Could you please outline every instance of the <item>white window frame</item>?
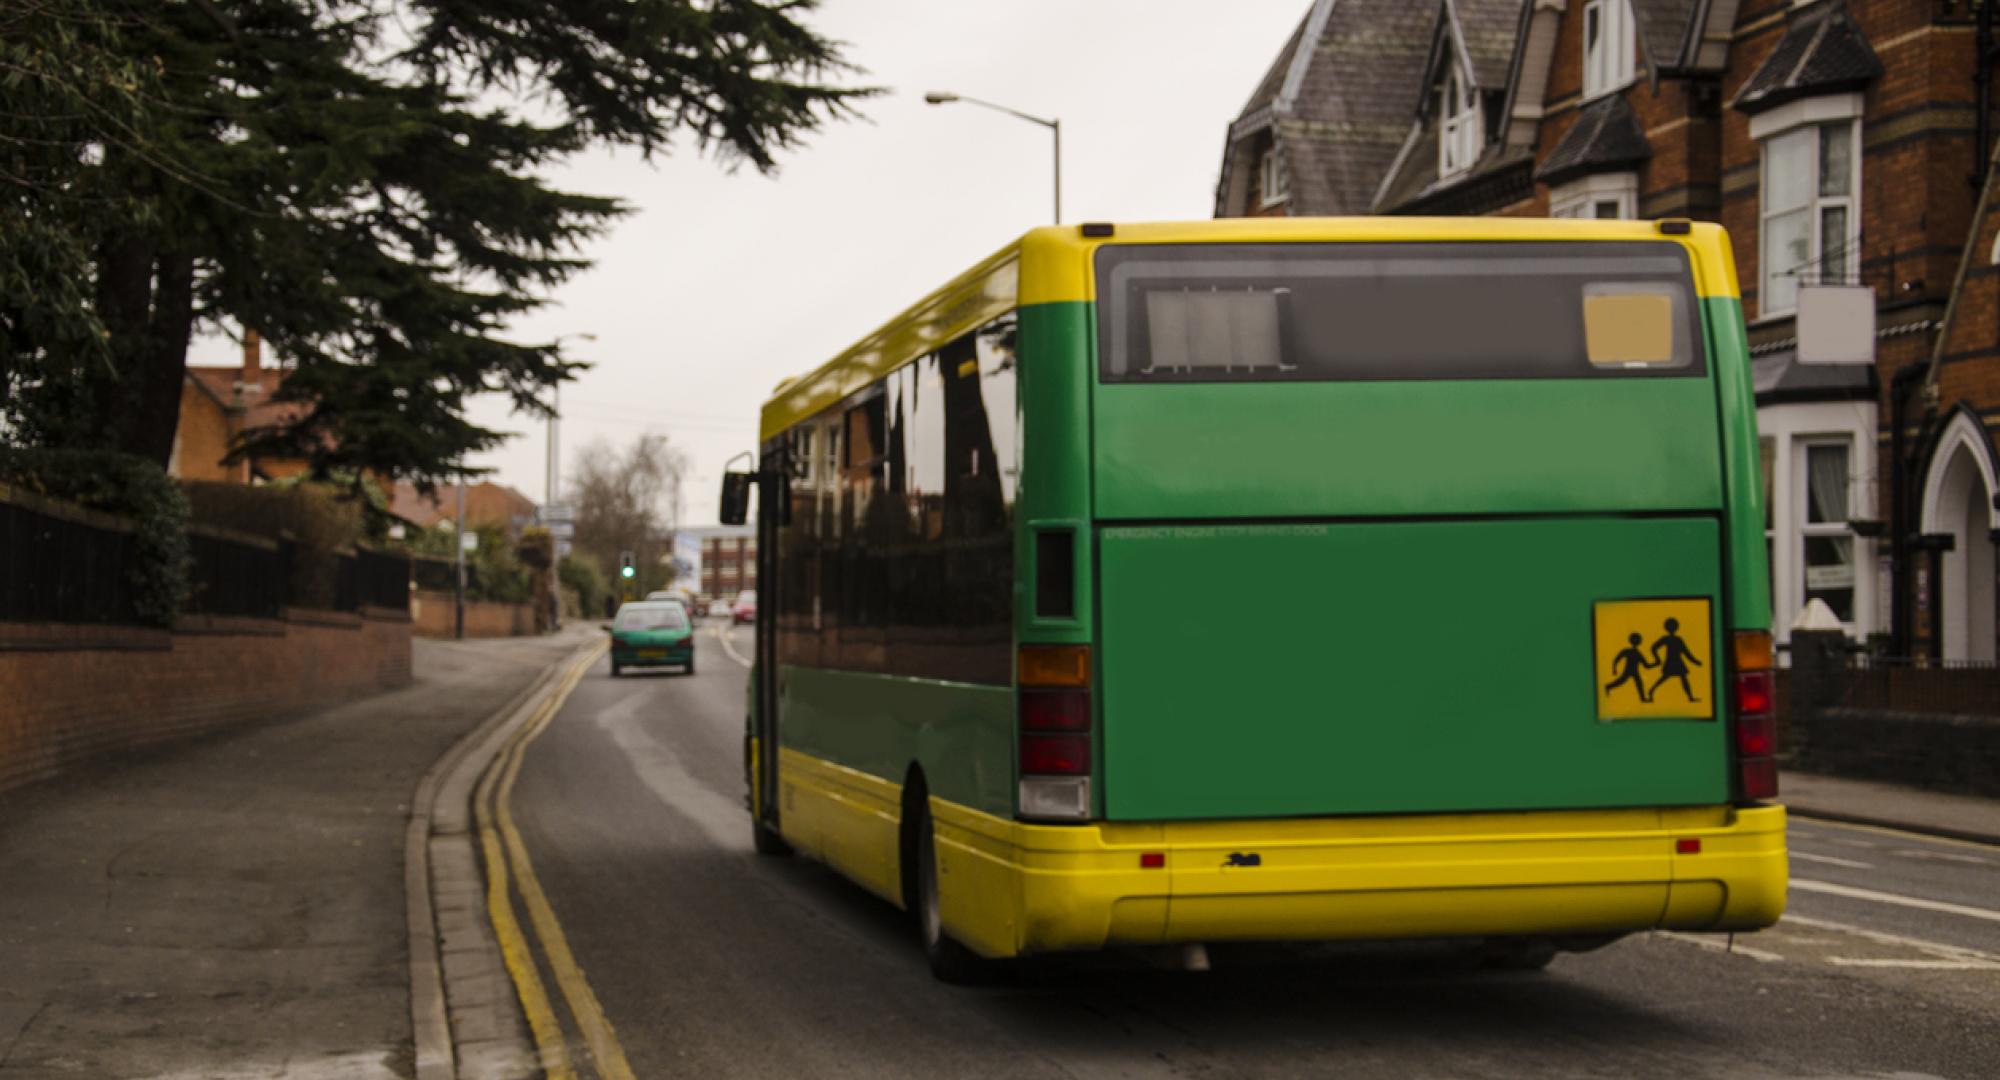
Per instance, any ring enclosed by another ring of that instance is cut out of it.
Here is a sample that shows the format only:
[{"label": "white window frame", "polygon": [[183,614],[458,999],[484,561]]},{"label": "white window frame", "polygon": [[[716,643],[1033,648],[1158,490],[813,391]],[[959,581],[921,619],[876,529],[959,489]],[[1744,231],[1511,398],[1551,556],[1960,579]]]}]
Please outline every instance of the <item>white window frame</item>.
[{"label": "white window frame", "polygon": [[1880,582],[1877,541],[1851,533],[1849,526],[1807,525],[1807,447],[1839,443],[1849,449],[1848,521],[1875,519],[1878,495],[1875,403],[1871,402],[1814,402],[1771,405],[1758,409],[1759,435],[1772,441],[1774,455],[1768,529],[1773,636],[1788,643],[1792,627],[1805,605],[1804,576],[1805,539],[1809,535],[1852,535],[1856,575],[1852,620],[1842,625],[1845,632],[1856,642],[1887,629],[1878,606],[1887,601]]},{"label": "white window frame", "polygon": [[1273,206],[1286,202],[1289,196],[1288,178],[1282,166],[1282,153],[1274,143],[1263,149],[1258,158],[1257,173],[1260,208]]},{"label": "white window frame", "polygon": [[[1549,216],[1553,218],[1635,220],[1637,216],[1638,181],[1636,172],[1619,172],[1592,174],[1550,189]],[[1603,204],[1616,204],[1616,211],[1608,217],[1599,212]]]},{"label": "white window frame", "polygon": [[1439,138],[1438,174],[1441,180],[1466,173],[1477,160],[1484,140],[1483,119],[1478,90],[1460,65],[1453,63],[1438,90]]},{"label": "white window frame", "polygon": [[[1821,195],[1818,184],[1822,138],[1812,139],[1807,173],[1812,179],[1810,198],[1804,206],[1808,222],[1808,256],[1804,269],[1811,271],[1810,280],[1824,282],[1817,273],[1829,254],[1822,220],[1826,209],[1843,209],[1846,216],[1845,235],[1839,240],[1843,266],[1842,283],[1857,283],[1860,260],[1862,168],[1861,94],[1849,93],[1802,99],[1750,118],[1750,135],[1759,145],[1758,319],[1789,316],[1797,312],[1796,289],[1809,278],[1799,267],[1775,265],[1770,241],[1770,219],[1801,210],[1795,206],[1774,209],[1769,202],[1770,149],[1773,140],[1805,128],[1819,129],[1835,125],[1848,125],[1850,172],[1845,195]],[[1772,282],[1787,274],[1796,275],[1793,302],[1780,306],[1773,304]]]},{"label": "white window frame", "polygon": [[[1619,91],[1630,85],[1636,78],[1636,47],[1635,26],[1628,0],[1590,0],[1584,6],[1580,42],[1583,54],[1583,75],[1582,98],[1588,100]],[[1594,24],[1598,32],[1593,42],[1591,31]]]}]

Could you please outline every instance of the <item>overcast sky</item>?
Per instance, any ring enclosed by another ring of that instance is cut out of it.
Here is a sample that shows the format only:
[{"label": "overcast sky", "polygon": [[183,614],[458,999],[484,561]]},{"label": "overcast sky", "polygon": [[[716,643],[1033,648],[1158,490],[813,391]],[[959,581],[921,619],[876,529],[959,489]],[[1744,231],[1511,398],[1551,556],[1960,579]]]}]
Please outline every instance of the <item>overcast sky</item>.
[{"label": "overcast sky", "polygon": [[[691,459],[684,525],[715,522],[719,472],[730,455],[755,448],[757,409],[779,379],[815,368],[932,289],[1051,215],[1051,141],[1047,129],[969,105],[926,106],[925,90],[950,90],[1063,121],[1064,220],[1171,220],[1209,217],[1226,128],[1310,4],[1305,0],[826,0],[812,24],[849,46],[848,54],[886,94],[863,105],[865,118],[826,128],[769,177],[725,167],[688,149],[650,165],[626,154],[583,158],[553,179],[565,189],[622,197],[636,210],[586,251],[598,264],[563,287],[550,308],[521,324],[523,340],[590,331],[598,340],[576,343],[576,356],[596,366],[562,390],[564,469],[589,440],[626,442],[647,431],[666,433]],[[478,421],[522,434],[478,461],[538,502],[545,494],[544,426],[491,402],[474,413]]]}]

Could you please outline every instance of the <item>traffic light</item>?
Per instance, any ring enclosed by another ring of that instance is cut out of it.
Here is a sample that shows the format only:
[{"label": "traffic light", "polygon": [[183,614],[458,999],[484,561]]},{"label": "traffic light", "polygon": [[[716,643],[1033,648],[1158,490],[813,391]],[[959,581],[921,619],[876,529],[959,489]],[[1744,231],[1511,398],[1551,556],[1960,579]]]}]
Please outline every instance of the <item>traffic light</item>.
[{"label": "traffic light", "polygon": [[633,551],[623,551],[620,555],[620,577],[627,580],[636,578],[636,558]]}]

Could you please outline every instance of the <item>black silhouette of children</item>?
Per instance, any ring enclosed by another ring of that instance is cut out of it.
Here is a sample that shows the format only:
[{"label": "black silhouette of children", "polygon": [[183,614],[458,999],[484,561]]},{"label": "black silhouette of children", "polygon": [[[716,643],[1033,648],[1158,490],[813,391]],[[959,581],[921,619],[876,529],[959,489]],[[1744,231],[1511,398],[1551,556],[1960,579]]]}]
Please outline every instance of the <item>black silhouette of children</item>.
[{"label": "black silhouette of children", "polygon": [[[1692,653],[1687,644],[1678,634],[1679,624],[1677,619],[1669,618],[1664,621],[1665,635],[1652,644],[1651,655],[1661,669],[1661,675],[1650,690],[1654,695],[1669,678],[1678,678],[1689,702],[1698,703],[1688,680],[1689,670],[1687,665],[1704,666]],[[1665,657],[1660,656],[1664,648]]]},{"label": "black silhouette of children", "polygon": [[1618,676],[1604,688],[1607,694],[1619,686],[1631,681],[1643,704],[1651,700],[1640,673],[1643,669],[1656,666],[1646,659],[1640,648],[1644,638],[1636,632],[1628,636],[1629,647],[1618,653],[1612,665]]}]

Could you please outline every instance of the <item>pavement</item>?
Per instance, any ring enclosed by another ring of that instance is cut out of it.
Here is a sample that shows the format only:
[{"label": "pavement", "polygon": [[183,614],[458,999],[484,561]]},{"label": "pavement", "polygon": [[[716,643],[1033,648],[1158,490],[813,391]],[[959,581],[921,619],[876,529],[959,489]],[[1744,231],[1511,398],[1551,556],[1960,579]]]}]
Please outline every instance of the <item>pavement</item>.
[{"label": "pavement", "polygon": [[2000,800],[1932,792],[1900,785],[1787,771],[1780,778],[1780,800],[1789,807],[1793,815],[1885,827],[1923,834],[2000,846]]},{"label": "pavement", "polygon": [[[1556,963],[1557,981],[1461,980],[1280,951],[1228,958],[1209,989],[1180,975],[1093,965],[1033,970],[1011,989],[971,996],[932,983],[894,910],[803,861],[756,859],[741,808],[742,669],[726,649],[706,648],[700,675],[610,679],[600,662],[524,761],[521,825],[611,1029],[624,1038],[639,1075],[1126,1074],[1214,1070],[1285,1075],[1301,1050],[1340,1051],[1364,1073],[1434,1068],[1471,1076],[1533,1063],[1555,1073],[1785,1074],[1836,1061],[1965,1076],[2000,1034],[1990,898],[2000,852],[1915,839],[1906,832],[2000,845],[2000,803],[1792,772],[1781,788],[1796,812],[1793,914],[1778,929],[1730,943],[1660,934]],[[404,843],[418,785],[458,742],[504,711],[597,631],[581,626],[552,638],[416,643],[416,684],[406,689],[157,751],[0,797],[0,1080],[79,1077],[225,1080],[414,1077]],[[1438,1008],[1458,1026],[1456,1057],[1413,1057],[1439,1023]],[[750,629],[711,628],[702,641],[746,653]],[[1729,1059],[1730,1046],[1760,1046],[1753,1058]],[[1877,1014],[1914,1000],[1923,1013]],[[1881,836],[1833,821],[1901,830]],[[573,1033],[580,1064],[596,1057]]]},{"label": "pavement", "polygon": [[504,707],[596,631],[582,626],[560,636],[468,642],[416,641],[413,686],[302,716],[281,718],[97,767],[0,797],[0,1078],[306,1080],[413,1076],[410,965],[404,883],[406,826],[418,781],[457,740]]}]

